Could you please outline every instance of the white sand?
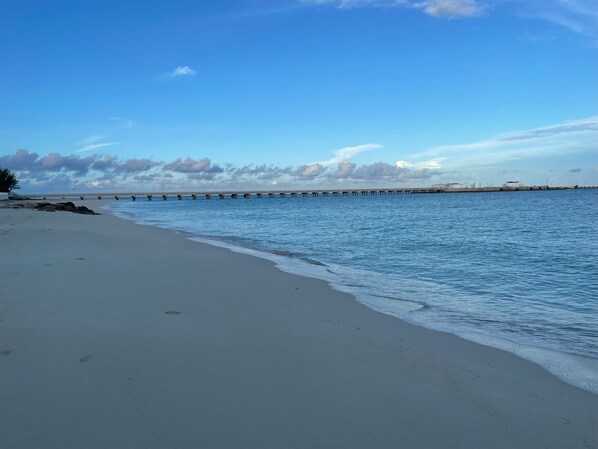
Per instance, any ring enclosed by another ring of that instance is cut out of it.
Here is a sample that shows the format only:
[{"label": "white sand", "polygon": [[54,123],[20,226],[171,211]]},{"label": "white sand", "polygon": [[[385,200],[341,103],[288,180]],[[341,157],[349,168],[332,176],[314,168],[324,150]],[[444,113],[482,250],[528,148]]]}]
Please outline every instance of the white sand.
[{"label": "white sand", "polygon": [[172,232],[137,225],[106,214],[97,216],[0,209],[0,448],[520,448],[586,448],[598,446],[598,396],[563,383],[539,367],[518,357],[446,334],[429,331],[373,311],[319,281],[280,272],[268,261],[189,241]]}]

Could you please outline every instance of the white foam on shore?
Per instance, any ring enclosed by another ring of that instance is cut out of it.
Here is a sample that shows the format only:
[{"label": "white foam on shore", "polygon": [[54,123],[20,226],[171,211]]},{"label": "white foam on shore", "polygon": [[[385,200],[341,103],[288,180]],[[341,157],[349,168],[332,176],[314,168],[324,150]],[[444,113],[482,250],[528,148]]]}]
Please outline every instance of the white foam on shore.
[{"label": "white foam on shore", "polygon": [[587,391],[598,394],[598,360],[571,354],[555,351],[549,349],[523,345],[511,341],[496,337],[491,337],[482,334],[471,332],[458,332],[457,335],[470,341],[506,351],[537,364],[563,381]]},{"label": "white foam on shore", "polygon": [[[344,284],[338,276],[328,266],[313,264],[299,258],[258,250],[204,237],[190,236],[189,240],[227,249],[233,252],[262,258],[273,262],[278,269],[287,273],[324,280],[335,290],[351,294],[359,302],[375,311],[396,317],[410,323],[433,330],[451,333],[470,341],[509,352],[539,365],[556,377],[567,383],[598,395],[598,359],[590,358],[514,342],[507,339],[471,331],[460,330],[455,327],[443,326],[430,320],[426,320],[424,314],[418,314],[418,310],[423,312],[424,304],[395,298],[387,298],[369,294],[366,288]],[[117,216],[143,225],[159,227],[179,232],[190,233],[166,227],[150,221],[141,221],[126,213],[119,212],[109,207],[110,212]]]},{"label": "white foam on shore", "polygon": [[379,297],[365,293],[358,287],[353,287],[339,282],[338,276],[331,272],[326,265],[313,264],[298,258],[252,249],[223,242],[194,236],[188,239],[198,242],[225,248],[234,252],[249,255],[266,259],[274,262],[276,267],[282,271],[292,274],[324,280],[335,290],[350,294],[357,298],[359,302],[378,312],[396,316],[402,318],[402,314],[421,309],[423,305],[415,302],[396,299],[389,299]]},{"label": "white foam on shore", "polygon": [[535,363],[541,366],[549,372],[565,382],[590,392],[598,394],[598,360],[590,358],[556,351],[548,349],[519,344],[508,340],[472,332],[458,332],[456,334],[465,339],[484,345],[510,352],[520,357]]},{"label": "white foam on shore", "polygon": [[361,303],[374,310],[432,330],[449,332],[473,342],[509,352],[539,365],[552,374],[565,382],[598,395],[598,360],[571,354],[521,344],[505,339],[474,332],[461,332],[441,327],[417,318],[417,311],[423,308],[422,304],[408,301],[380,297],[368,294],[356,287],[348,286],[339,282],[338,277],[329,271],[326,266],[314,265],[299,259],[238,246],[215,240],[197,237],[189,237],[194,241],[228,249],[234,252],[259,257],[272,261],[278,269],[293,274],[325,280],[335,290],[351,294]]}]

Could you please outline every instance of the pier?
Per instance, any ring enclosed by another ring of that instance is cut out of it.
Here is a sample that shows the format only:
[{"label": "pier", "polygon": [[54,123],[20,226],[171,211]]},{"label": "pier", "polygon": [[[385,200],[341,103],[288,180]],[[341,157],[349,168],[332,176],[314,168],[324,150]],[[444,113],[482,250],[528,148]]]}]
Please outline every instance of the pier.
[{"label": "pier", "polygon": [[29,195],[45,199],[72,199],[85,200],[89,199],[108,200],[130,199],[132,201],[143,199],[147,201],[191,200],[232,199],[295,198],[322,197],[371,196],[380,195],[402,195],[425,194],[502,192],[564,190],[598,188],[598,186],[513,186],[505,185],[498,187],[474,187],[452,188],[447,187],[401,188],[318,189],[292,190],[283,189],[273,190],[246,190],[224,191],[195,191],[173,192],[123,192],[101,193],[62,193]]}]

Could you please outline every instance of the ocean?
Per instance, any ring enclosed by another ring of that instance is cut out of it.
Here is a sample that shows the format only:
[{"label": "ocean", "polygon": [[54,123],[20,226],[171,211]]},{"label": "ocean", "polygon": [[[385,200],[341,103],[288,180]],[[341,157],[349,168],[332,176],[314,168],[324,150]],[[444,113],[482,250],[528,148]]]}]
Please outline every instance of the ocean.
[{"label": "ocean", "polygon": [[276,198],[175,200],[121,201],[108,206],[117,215],[139,223],[185,232],[190,238],[273,260],[281,270],[326,280],[333,288],[350,293],[370,308],[427,328],[454,333],[464,338],[512,352],[539,364],[563,380],[598,394],[598,189],[579,190],[482,193]]}]

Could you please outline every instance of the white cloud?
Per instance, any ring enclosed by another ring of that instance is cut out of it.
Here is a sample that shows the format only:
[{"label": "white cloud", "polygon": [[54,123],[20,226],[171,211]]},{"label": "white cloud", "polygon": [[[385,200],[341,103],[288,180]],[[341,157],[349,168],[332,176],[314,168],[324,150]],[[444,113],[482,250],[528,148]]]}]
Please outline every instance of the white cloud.
[{"label": "white cloud", "polygon": [[117,142],[100,142],[106,138],[101,135],[92,135],[81,140],[76,144],[80,147],[73,153],[77,154],[86,152],[105,147],[116,145],[119,143]]},{"label": "white cloud", "polygon": [[79,149],[73,153],[78,154],[94,150],[105,147],[116,145],[119,143],[117,142],[111,142],[109,143],[101,143],[89,145],[87,145]]},{"label": "white cloud", "polygon": [[318,163],[313,163],[315,164],[310,164],[299,168],[296,173],[300,178],[313,178],[318,176],[323,173],[327,168]]},{"label": "white cloud", "polygon": [[482,13],[482,9],[476,2],[476,0],[427,0],[412,4],[417,8],[421,8],[425,13],[435,17],[444,17],[448,18],[463,17],[473,17],[478,16]]},{"label": "white cloud", "polygon": [[155,79],[157,81],[163,81],[176,79],[189,78],[193,78],[197,73],[195,70],[186,65],[184,66],[179,66],[171,71],[163,73]]},{"label": "white cloud", "polygon": [[92,135],[90,136],[82,139],[76,144],[80,145],[87,145],[92,144],[104,139],[105,137],[101,135]]},{"label": "white cloud", "polygon": [[188,66],[179,66],[171,72],[170,75],[171,78],[180,77],[191,77],[196,75],[197,73],[196,71],[192,69]]},{"label": "white cloud", "polygon": [[399,159],[395,164],[397,168],[412,169],[425,170],[423,169],[432,170],[438,170],[442,168],[442,162],[447,158],[441,157],[437,158],[415,162],[404,161]]},{"label": "white cloud", "polygon": [[382,148],[382,145],[376,144],[365,144],[361,145],[346,147],[340,149],[334,150],[334,157],[325,161],[315,162],[311,164],[318,164],[322,166],[326,167],[340,163],[346,161],[352,157],[360,153],[377,149]]},{"label": "white cloud", "polygon": [[[598,37],[598,0],[521,0],[509,2],[516,4],[517,14],[525,18],[545,21],[578,34],[589,37],[595,42]],[[305,4],[312,5],[328,5],[343,9],[353,9],[363,7],[390,8],[397,7],[418,9],[432,17],[445,18],[468,18],[480,16],[489,10],[507,2],[507,0],[297,0]]]},{"label": "white cloud", "polygon": [[209,158],[193,159],[187,156],[185,159],[179,158],[169,163],[164,165],[164,169],[167,170],[180,173],[220,173],[224,170],[220,166],[212,164]]},{"label": "white cloud", "polygon": [[525,17],[547,21],[553,24],[578,34],[592,38],[594,41],[598,36],[598,2],[595,0],[531,0],[521,3],[521,14]]},{"label": "white cloud", "polygon": [[343,9],[348,9],[368,6],[381,8],[398,7],[400,6],[420,9],[425,13],[434,17],[452,18],[461,17],[472,17],[480,15],[484,9],[474,0],[301,0],[305,3],[319,5],[331,5]]},{"label": "white cloud", "polygon": [[598,116],[585,119],[566,122],[559,124],[532,129],[505,133],[477,142],[461,144],[436,146],[419,155],[415,159],[432,157],[436,160],[445,161],[447,166],[458,167],[468,167],[484,165],[490,165],[506,161],[540,157],[552,155],[561,155],[584,152],[598,152]]},{"label": "white cloud", "polygon": [[354,171],[356,167],[356,164],[347,161],[343,161],[338,164],[336,171],[331,175],[335,178],[340,179],[346,178],[353,174]]},{"label": "white cloud", "polygon": [[335,6],[342,9],[348,9],[367,6],[382,7],[392,7],[402,5],[409,4],[410,0],[301,0],[303,3],[319,5],[330,5]]},{"label": "white cloud", "polygon": [[132,120],[122,117],[109,117],[110,120],[115,121],[121,123],[124,128],[128,128],[133,126],[133,124]]}]

